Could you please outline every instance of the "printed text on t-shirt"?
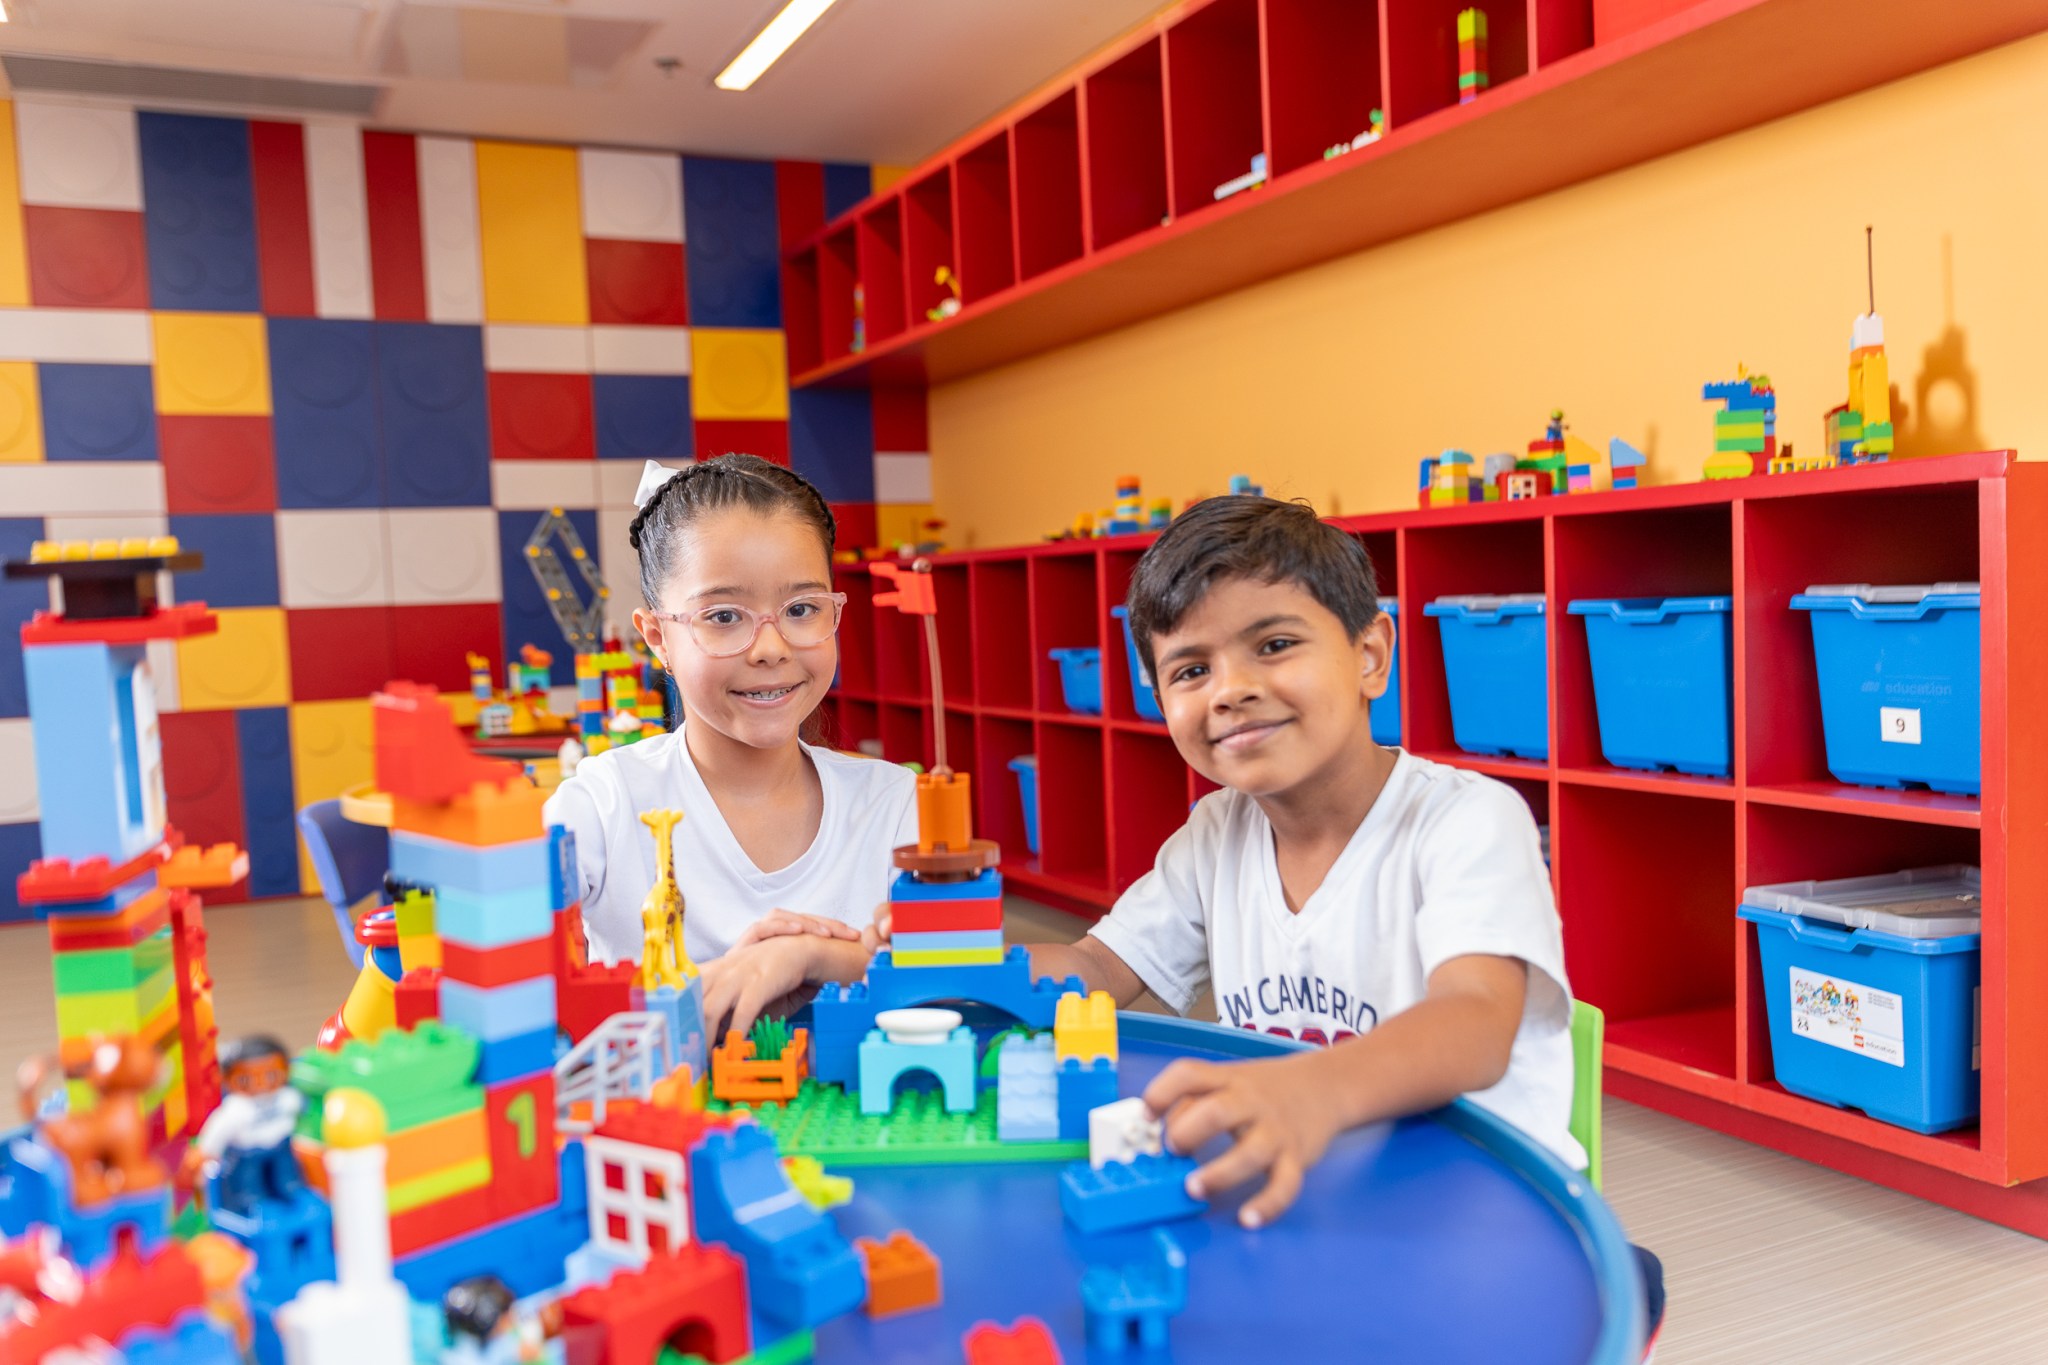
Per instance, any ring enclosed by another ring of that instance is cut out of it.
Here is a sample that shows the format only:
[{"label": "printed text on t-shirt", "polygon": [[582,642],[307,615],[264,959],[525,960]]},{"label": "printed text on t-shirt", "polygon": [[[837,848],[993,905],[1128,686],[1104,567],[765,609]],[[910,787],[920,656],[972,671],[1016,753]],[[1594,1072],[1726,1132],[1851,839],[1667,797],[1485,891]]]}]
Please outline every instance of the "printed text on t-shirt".
[{"label": "printed text on t-shirt", "polygon": [[[1219,996],[1219,1006],[1224,1020],[1232,1026],[1291,1037],[1314,1043],[1333,1042],[1370,1030],[1377,1022],[1377,1008],[1354,993],[1326,982],[1321,975],[1304,973],[1299,975],[1271,975]],[[1283,1017],[1293,1019],[1303,1015],[1317,1016],[1328,1023],[1328,1028],[1310,1026],[1297,1028],[1273,1022]]]}]

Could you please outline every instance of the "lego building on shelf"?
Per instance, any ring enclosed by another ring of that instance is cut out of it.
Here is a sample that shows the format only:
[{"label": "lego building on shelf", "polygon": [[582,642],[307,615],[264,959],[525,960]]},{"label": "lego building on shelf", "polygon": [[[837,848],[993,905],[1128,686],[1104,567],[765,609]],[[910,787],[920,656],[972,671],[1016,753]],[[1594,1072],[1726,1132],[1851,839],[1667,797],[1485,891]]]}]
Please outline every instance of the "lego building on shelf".
[{"label": "lego building on shelf", "polygon": [[1719,401],[1723,408],[1715,415],[1714,448],[1703,469],[1703,479],[1712,480],[1745,477],[1754,472],[1759,455],[1766,467],[1777,458],[1775,392],[1767,375],[1750,375],[1745,367],[1738,365],[1736,379],[1703,384],[1701,395],[1703,401]]}]

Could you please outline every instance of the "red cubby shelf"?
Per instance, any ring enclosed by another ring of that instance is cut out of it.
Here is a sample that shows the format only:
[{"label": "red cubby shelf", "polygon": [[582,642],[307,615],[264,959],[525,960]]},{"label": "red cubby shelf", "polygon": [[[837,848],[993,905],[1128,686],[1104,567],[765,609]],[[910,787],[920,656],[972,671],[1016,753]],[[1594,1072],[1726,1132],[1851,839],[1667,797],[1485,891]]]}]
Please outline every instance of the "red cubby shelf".
[{"label": "red cubby shelf", "polygon": [[853,352],[855,305],[855,288],[861,273],[855,224],[850,223],[823,238],[818,245],[817,285],[818,299],[818,343],[823,365],[828,367],[836,360],[861,353]]},{"label": "red cubby shelf", "polygon": [[[794,385],[955,378],[1180,308],[1239,287],[1533,197],[1791,114],[2047,29],[2048,12],[2028,0],[1941,7],[1910,0],[1513,0],[1487,9],[1491,87],[1469,105],[1456,103],[1455,15],[1467,0],[1185,0],[1079,64],[914,169],[911,185],[951,171],[964,308],[935,324],[913,309],[901,330],[875,325],[877,286],[870,284],[868,350],[849,353],[831,251],[818,251],[821,347],[792,369]],[[798,258],[899,196],[893,187],[786,250]],[[1273,177],[1263,189],[1213,203],[1215,185],[1241,174],[1264,151]],[[1389,132],[1377,143],[1326,161],[1324,149],[1363,133],[1373,107],[1389,111]]]},{"label": "red cubby shelf", "polygon": [[863,293],[866,341],[870,347],[883,343],[903,332],[906,328],[902,202],[893,196],[874,203],[860,216],[857,237],[857,260]]},{"label": "red cubby shelf", "polygon": [[[2048,708],[2013,704],[2015,681],[2048,675],[2048,558],[2029,549],[2048,542],[2048,468],[1994,452],[1795,475],[1337,519],[1369,547],[1386,589],[1400,591],[1405,741],[1411,750],[1507,781],[1551,827],[1553,874],[1575,992],[1608,1012],[1607,1075],[1611,1093],[2048,1237],[2048,994],[2031,985],[2048,974],[2048,844],[2048,772],[2021,760],[2048,752]],[[967,682],[948,688],[971,716],[982,831],[1002,843],[1015,890],[1091,916],[1108,908],[1210,785],[1184,766],[1164,729],[1135,720],[1115,606],[1147,541],[1141,537],[941,555],[941,591],[971,615]],[[1745,885],[1864,874],[1956,860],[1983,868],[1982,1117],[1978,1128],[1930,1138],[1790,1095],[1775,1083],[1755,936],[1734,914]],[[1979,799],[1846,787],[1827,775],[1809,627],[1788,598],[1812,582],[1974,579],[1982,583],[1983,793]],[[1563,609],[1574,596],[1709,593],[1733,597],[1735,776],[1724,781],[1613,769],[1601,762],[1582,629]],[[1540,590],[1549,598],[1553,746],[1548,763],[1461,755],[1451,741],[1441,659],[1421,604],[1445,592]],[[1103,648],[1106,719],[1065,713],[1046,649],[1071,644]],[[923,712],[847,692],[830,701],[842,728],[903,734],[906,712],[929,743]],[[1045,817],[1042,854],[1028,856],[1010,758],[1037,753]],[[846,657],[859,658],[875,612],[848,612]]]},{"label": "red cubby shelf", "polygon": [[904,250],[907,324],[913,328],[925,324],[929,312],[952,292],[935,278],[940,267],[957,272],[951,166],[943,166],[909,186],[903,197]]}]

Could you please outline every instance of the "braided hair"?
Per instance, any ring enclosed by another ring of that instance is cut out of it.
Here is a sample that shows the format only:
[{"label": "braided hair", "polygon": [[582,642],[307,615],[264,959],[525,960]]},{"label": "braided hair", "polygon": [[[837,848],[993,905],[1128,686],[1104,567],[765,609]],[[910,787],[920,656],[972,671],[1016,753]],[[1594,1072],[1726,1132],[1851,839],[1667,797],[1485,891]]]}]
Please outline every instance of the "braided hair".
[{"label": "braided hair", "polygon": [[707,510],[740,506],[764,514],[787,513],[815,529],[829,563],[834,547],[836,524],[829,506],[811,483],[788,468],[752,454],[730,453],[684,466],[654,493],[633,519],[628,534],[639,557],[642,595],[650,605],[661,601],[661,590],[671,576],[688,526]]}]

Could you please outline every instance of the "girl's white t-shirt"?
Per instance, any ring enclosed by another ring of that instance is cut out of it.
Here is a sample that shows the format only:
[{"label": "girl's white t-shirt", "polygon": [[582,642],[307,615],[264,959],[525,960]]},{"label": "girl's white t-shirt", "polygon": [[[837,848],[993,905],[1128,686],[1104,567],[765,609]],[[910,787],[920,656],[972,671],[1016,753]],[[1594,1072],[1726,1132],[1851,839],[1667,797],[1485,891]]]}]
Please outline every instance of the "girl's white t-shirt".
[{"label": "girl's white t-shirt", "polygon": [[674,807],[685,814],[674,830],[674,875],[685,901],[684,947],[700,963],[724,955],[749,925],[774,908],[816,915],[864,927],[887,897],[894,872],[890,851],[917,838],[915,775],[899,765],[802,744],[820,779],[824,803],[819,828],[809,848],[789,866],[770,872],[759,869],[741,848],[698,772],[679,729],[584,759],[544,804],[547,824],[565,826],[575,837],[585,930],[592,957],[606,963],[639,960],[642,943],[641,908],[655,880],[655,843],[641,812]]},{"label": "girl's white t-shirt", "polygon": [[1588,1164],[1584,1151],[1568,1131],[1575,1070],[1569,1034],[1571,1007],[1558,919],[1533,817],[1520,796],[1501,782],[1401,752],[1385,787],[1322,882],[1297,915],[1289,911],[1281,888],[1271,823],[1252,798],[1231,790],[1215,792],[1199,801],[1186,825],[1164,844],[1152,869],[1090,930],[1171,1007],[1185,1014],[1205,981],[1213,985],[1221,1023],[1326,1044],[1359,1034],[1425,998],[1429,975],[1445,961],[1471,953],[1518,958],[1528,965],[1528,995],[1506,1075],[1494,1087],[1467,1096],[1544,1144],[1575,1170]]}]

